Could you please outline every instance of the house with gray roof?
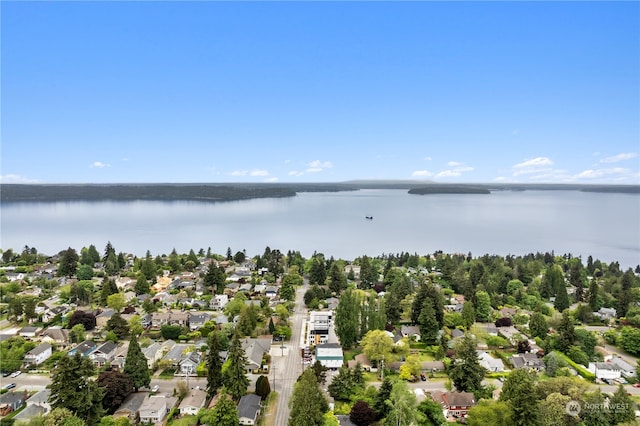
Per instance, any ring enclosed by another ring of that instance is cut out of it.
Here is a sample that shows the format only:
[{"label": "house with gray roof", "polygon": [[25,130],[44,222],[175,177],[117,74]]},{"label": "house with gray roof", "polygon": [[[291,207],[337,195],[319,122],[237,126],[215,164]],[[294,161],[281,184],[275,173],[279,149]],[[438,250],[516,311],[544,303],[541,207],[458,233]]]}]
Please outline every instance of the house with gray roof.
[{"label": "house with gray roof", "polygon": [[189,392],[181,402],[178,408],[181,415],[197,415],[199,410],[204,407],[206,401],[207,393],[203,390],[197,389],[193,389],[189,391]]},{"label": "house with gray roof", "polygon": [[240,425],[255,425],[260,411],[260,407],[261,399],[259,395],[253,394],[249,394],[242,396],[238,404],[238,408],[239,422]]},{"label": "house with gray roof", "polygon": [[97,344],[90,340],[85,340],[70,350],[68,353],[69,356],[73,356],[77,353],[83,356],[87,356],[97,348]]},{"label": "house with gray roof", "polygon": [[246,368],[248,373],[252,373],[256,370],[260,370],[263,368],[262,361],[265,353],[269,353],[271,346],[271,337],[260,337],[258,338],[246,338],[242,340],[242,347],[247,358],[247,363]]},{"label": "house with gray roof", "polygon": [[115,342],[108,341],[97,347],[97,348],[89,354],[89,357],[92,361],[96,367],[101,367],[105,365],[109,365],[115,356],[116,350],[118,346]]},{"label": "house with gray roof", "polygon": [[120,406],[114,413],[113,416],[115,419],[120,418],[125,418],[129,419],[132,424],[136,424],[139,418],[139,410],[142,405],[144,401],[148,396],[148,392],[137,392],[129,395]]},{"label": "house with gray roof", "polygon": [[52,355],[52,347],[50,343],[42,343],[33,349],[27,352],[24,357],[24,364],[28,366],[36,366],[42,363]]}]

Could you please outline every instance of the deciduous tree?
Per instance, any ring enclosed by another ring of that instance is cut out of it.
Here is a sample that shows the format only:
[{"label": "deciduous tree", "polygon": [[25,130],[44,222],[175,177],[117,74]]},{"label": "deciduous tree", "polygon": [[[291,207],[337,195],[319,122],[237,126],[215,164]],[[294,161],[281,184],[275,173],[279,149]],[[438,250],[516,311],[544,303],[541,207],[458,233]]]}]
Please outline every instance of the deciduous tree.
[{"label": "deciduous tree", "polygon": [[535,380],[533,374],[526,369],[515,369],[510,373],[505,382],[499,400],[509,403],[512,410],[512,426],[533,426],[538,424],[538,418],[539,408],[536,400],[531,397],[532,390],[535,389]]},{"label": "deciduous tree", "polygon": [[104,389],[102,405],[106,412],[111,414],[115,412],[129,395],[134,391],[132,380],[127,374],[117,371],[105,371],[99,374],[97,381],[98,386]]}]

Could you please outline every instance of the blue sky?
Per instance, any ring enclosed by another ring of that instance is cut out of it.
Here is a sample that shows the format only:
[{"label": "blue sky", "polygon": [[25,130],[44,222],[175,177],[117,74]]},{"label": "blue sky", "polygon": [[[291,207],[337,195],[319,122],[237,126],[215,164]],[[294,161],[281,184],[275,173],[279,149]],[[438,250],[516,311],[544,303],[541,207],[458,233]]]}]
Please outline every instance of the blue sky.
[{"label": "blue sky", "polygon": [[640,183],[640,4],[636,2],[239,2],[1,2],[1,182],[79,183],[140,182],[330,182],[354,179],[426,179],[439,182],[507,182]]}]

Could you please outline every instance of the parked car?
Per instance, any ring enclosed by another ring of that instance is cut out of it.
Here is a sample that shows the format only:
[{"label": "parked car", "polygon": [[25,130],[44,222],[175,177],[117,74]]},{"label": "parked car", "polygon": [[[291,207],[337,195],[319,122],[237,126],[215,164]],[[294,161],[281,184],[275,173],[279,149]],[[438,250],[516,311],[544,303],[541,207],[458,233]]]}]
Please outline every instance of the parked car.
[{"label": "parked car", "polygon": [[11,373],[10,377],[13,378],[18,377],[21,373],[21,371],[16,371],[12,373]]},{"label": "parked car", "polygon": [[7,390],[15,388],[17,386],[16,383],[11,383],[9,384],[8,384],[3,388]]},{"label": "parked car", "polygon": [[632,385],[632,386],[636,388],[640,388],[640,383],[636,383]]},{"label": "parked car", "polygon": [[154,385],[152,389],[150,390],[155,393],[156,392],[158,392],[159,388],[159,386],[158,385]]}]

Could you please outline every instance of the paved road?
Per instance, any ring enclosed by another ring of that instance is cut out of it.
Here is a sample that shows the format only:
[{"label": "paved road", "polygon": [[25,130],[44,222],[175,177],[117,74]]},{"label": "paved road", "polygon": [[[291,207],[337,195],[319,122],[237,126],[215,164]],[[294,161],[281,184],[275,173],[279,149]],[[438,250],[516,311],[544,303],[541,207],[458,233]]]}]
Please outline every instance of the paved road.
[{"label": "paved road", "polygon": [[292,336],[289,342],[285,342],[284,349],[275,348],[272,352],[272,365],[275,382],[273,390],[278,393],[278,400],[275,424],[279,426],[287,425],[290,413],[289,403],[294,385],[302,372],[302,358],[300,353],[301,341],[301,337],[304,330],[304,325],[307,313],[303,297],[309,285],[306,284],[297,290],[294,312],[291,318],[292,328]]}]

